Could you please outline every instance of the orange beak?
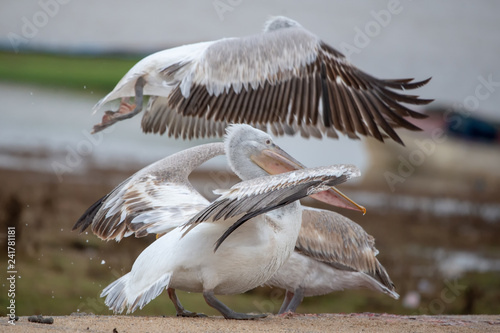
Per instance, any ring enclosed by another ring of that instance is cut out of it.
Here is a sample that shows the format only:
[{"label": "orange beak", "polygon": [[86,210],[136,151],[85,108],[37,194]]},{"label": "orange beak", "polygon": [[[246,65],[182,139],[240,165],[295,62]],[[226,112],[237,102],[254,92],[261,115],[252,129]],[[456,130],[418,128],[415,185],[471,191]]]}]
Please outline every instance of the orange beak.
[{"label": "orange beak", "polygon": [[[259,155],[252,155],[250,159],[269,174],[274,175],[292,171],[307,168],[275,144],[272,148],[263,150]],[[319,201],[343,208],[362,211],[364,215],[366,212],[366,208],[358,204],[334,187],[330,189],[310,196]]]}]

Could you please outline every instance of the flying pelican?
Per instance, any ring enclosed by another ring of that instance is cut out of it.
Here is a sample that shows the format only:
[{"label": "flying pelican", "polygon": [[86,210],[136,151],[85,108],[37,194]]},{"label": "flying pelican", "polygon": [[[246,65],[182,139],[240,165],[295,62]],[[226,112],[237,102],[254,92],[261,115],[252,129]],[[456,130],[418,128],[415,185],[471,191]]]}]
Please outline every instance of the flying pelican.
[{"label": "flying pelican", "polygon": [[334,212],[303,207],[302,224],[295,250],[287,261],[273,276],[265,285],[286,289],[285,299],[279,311],[280,314],[289,311],[294,312],[305,297],[323,295],[334,291],[359,288],[363,287],[382,292],[398,300],[399,296],[394,289],[394,285],[385,269],[376,258],[378,251],[374,245],[374,238],[366,233],[360,226],[344,216]]},{"label": "flying pelican", "polygon": [[[142,121],[143,131],[190,139],[223,135],[225,126],[230,123],[246,123],[277,135],[300,133],[305,137],[338,137],[337,132],[343,133],[352,138],[358,138],[358,134],[373,137],[380,141],[388,136],[397,142],[404,144],[393,128],[402,127],[413,131],[421,130],[404,117],[423,118],[427,116],[409,109],[401,103],[423,105],[433,101],[398,92],[419,88],[431,79],[416,82],[411,79],[382,80],[365,73],[347,61],[342,54],[305,29],[297,22],[285,17],[276,17],[268,21],[262,33],[242,38],[230,38],[181,46],[155,53],[143,59],[130,69],[111,92],[95,105],[94,113],[111,101],[120,100],[118,111],[106,111],[101,123],[94,126],[95,133],[119,121],[133,117],[143,109],[143,96],[150,96]],[[128,101],[132,96],[135,102]]]},{"label": "flying pelican", "polygon": [[[364,211],[363,207],[359,206],[339,192],[333,186],[360,174],[356,167],[343,165],[306,169],[300,169],[300,163],[276,146],[269,135],[245,125],[234,125],[229,128],[224,144],[211,144],[195,147],[160,161],[140,171],[122,183],[109,194],[99,200],[87,210],[73,228],[83,230],[90,226],[97,235],[104,239],[119,239],[134,233],[139,237],[148,233],[167,233],[145,249],[136,260],[131,271],[105,288],[100,296],[107,296],[105,302],[114,312],[131,312],[143,307],[166,288],[179,316],[198,316],[183,308],[175,293],[175,289],[202,293],[207,303],[219,311],[227,319],[251,319],[265,316],[234,312],[216,298],[214,294],[235,294],[247,291],[265,283],[283,264],[293,251],[299,232],[302,218],[301,207],[297,200],[308,195],[322,194],[318,198],[323,201],[333,203],[350,203],[354,208]],[[219,192],[221,196],[211,204],[192,188],[186,177],[198,164],[225,151],[232,170],[243,180],[228,190]],[[296,171],[270,176],[266,170],[274,171],[289,168]],[[179,225],[179,219],[185,222]]]}]

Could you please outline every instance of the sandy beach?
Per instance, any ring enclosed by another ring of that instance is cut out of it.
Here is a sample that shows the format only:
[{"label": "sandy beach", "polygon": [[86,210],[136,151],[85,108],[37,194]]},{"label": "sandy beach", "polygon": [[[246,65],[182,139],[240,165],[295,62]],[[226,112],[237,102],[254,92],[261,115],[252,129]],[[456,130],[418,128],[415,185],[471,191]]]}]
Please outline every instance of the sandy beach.
[{"label": "sandy beach", "polygon": [[344,332],[410,332],[496,332],[500,331],[500,315],[438,316],[402,316],[383,314],[363,313],[365,314],[337,314],[281,316],[272,315],[264,319],[248,321],[225,320],[221,317],[195,318],[120,316],[96,316],[92,315],[84,316],[59,316],[53,317],[54,323],[50,325],[27,322],[27,317],[21,317],[14,327],[2,320],[1,331],[9,327],[9,332],[115,332],[121,333],[128,332],[261,332],[325,332],[329,331]]}]

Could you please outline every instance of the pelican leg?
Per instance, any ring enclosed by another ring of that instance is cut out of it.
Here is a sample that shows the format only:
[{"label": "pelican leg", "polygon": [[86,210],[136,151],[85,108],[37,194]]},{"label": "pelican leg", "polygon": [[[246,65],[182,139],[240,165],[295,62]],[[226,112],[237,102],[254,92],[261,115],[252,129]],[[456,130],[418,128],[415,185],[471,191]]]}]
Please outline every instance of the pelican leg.
[{"label": "pelican leg", "polygon": [[177,297],[175,291],[175,289],[171,288],[167,288],[167,290],[169,297],[173,303],[177,313],[178,318],[179,317],[205,317],[207,316],[203,314],[199,314],[195,312],[192,312],[185,310]]},{"label": "pelican leg", "polygon": [[236,312],[232,310],[225,305],[219,300],[215,297],[213,291],[205,291],[203,295],[208,305],[214,308],[220,312],[226,319],[230,319],[247,320],[252,319],[263,318],[267,317],[267,314],[260,314],[254,315]]},{"label": "pelican leg", "polygon": [[281,314],[285,312],[288,307],[288,306],[294,295],[294,293],[288,290],[286,290],[286,292],[285,297],[278,313],[279,314]]},{"label": "pelican leg", "polygon": [[131,108],[132,106],[128,104],[123,99],[118,111],[106,111],[104,115],[100,124],[94,125],[93,129],[93,133],[99,132],[119,121],[130,118],[142,111],[143,99],[143,90],[145,83],[144,79],[141,75],[137,80],[135,84],[135,107],[131,112],[126,112],[126,110]]},{"label": "pelican leg", "polygon": [[304,297],[304,292],[302,288],[297,288],[294,292],[294,294],[285,311],[286,312],[290,312],[294,313],[299,305],[300,305]]}]

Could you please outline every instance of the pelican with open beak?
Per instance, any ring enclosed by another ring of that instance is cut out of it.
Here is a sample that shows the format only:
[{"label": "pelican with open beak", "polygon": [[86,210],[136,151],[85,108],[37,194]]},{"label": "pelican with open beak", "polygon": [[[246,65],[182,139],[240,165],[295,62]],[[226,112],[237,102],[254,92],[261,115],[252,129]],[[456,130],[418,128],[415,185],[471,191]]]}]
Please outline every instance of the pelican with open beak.
[{"label": "pelican with open beak", "polygon": [[[271,175],[274,175],[306,168],[305,166],[276,145],[273,145],[267,149],[262,150],[258,155],[252,155],[251,158],[255,163]],[[311,197],[317,200],[331,205],[354,210],[358,210],[366,214],[366,209],[352,200],[335,187],[331,187],[331,189],[311,195]]]}]

